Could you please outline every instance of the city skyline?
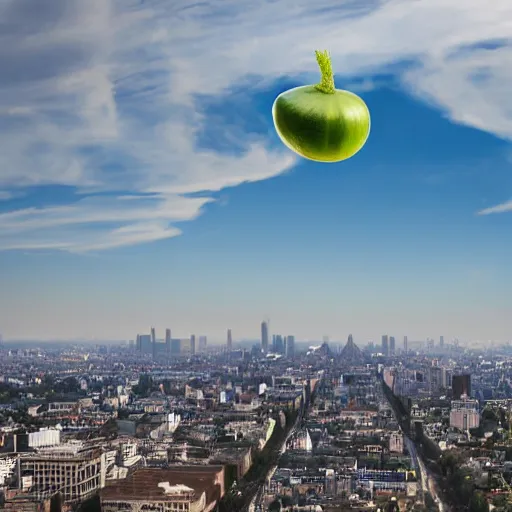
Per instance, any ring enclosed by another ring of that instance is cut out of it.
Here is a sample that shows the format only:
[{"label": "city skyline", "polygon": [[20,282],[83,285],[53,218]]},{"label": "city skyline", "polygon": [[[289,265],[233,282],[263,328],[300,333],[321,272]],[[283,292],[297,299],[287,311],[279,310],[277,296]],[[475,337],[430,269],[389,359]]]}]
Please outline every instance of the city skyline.
[{"label": "city skyline", "polygon": [[[5,340],[7,344],[19,342],[54,342],[77,341],[84,342],[131,343],[140,350],[145,339],[153,348],[154,344],[167,346],[169,351],[173,341],[188,340],[200,351],[205,349],[207,345],[222,346],[236,348],[237,344],[250,342],[259,343],[263,351],[271,352],[276,337],[286,341],[291,338],[293,343],[327,343],[344,345],[353,342],[362,346],[373,344],[376,347],[382,346],[387,356],[407,350],[409,344],[414,345],[420,343],[431,344],[441,348],[454,343],[463,345],[469,341],[469,345],[474,340],[462,340],[454,338],[445,343],[445,335],[440,335],[435,339],[428,336],[424,338],[410,338],[407,334],[400,337],[387,334],[366,338],[356,338],[354,342],[354,335],[350,331],[345,337],[337,338],[323,334],[307,339],[302,339],[289,334],[290,329],[276,332],[268,331],[268,321],[261,322],[260,336],[234,336],[232,329],[227,329],[224,339],[210,337],[207,333],[175,334],[174,330],[168,327],[162,328],[163,336],[159,336],[159,328],[151,327],[142,330],[132,337],[106,339],[96,338],[88,339],[84,338],[60,339],[53,338],[49,339],[15,339]],[[502,340],[487,340],[498,345]],[[4,340],[0,334],[0,345]],[[148,353],[152,353],[152,349],[148,348]],[[396,343],[396,339],[403,340]]]},{"label": "city skyline", "polygon": [[[130,339],[148,325],[185,334],[203,332],[212,340],[226,341],[226,329],[233,329],[233,339],[260,337],[259,319],[271,318],[270,332],[293,333],[297,339],[314,339],[328,333],[332,339],[379,339],[383,333],[412,340],[444,335],[446,340],[512,340],[512,270],[508,256],[512,248],[512,100],[509,96],[512,4],[507,0],[494,0],[491,7],[476,0],[383,1],[377,2],[282,0],[275,2],[214,0],[198,3],[154,1],[55,0],[42,9],[37,0],[8,0],[2,8],[5,53],[0,52],[0,330],[5,339]],[[337,85],[361,95],[371,111],[371,131],[367,144],[355,157],[338,164],[322,164],[299,159],[280,142],[272,124],[271,107],[276,96],[291,87],[318,82],[315,49],[330,51]]]}]

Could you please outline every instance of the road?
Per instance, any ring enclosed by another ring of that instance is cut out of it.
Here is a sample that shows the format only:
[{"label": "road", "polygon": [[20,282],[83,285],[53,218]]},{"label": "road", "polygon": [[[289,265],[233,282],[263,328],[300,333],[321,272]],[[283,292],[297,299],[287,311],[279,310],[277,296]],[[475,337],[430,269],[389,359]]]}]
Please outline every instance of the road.
[{"label": "road", "polygon": [[[279,465],[275,464],[270,467],[268,472],[265,478],[265,483],[259,485],[259,487],[250,503],[248,508],[248,512],[254,512],[261,509],[261,503],[263,499],[265,486],[266,482],[272,477],[278,466]],[[303,418],[303,414],[299,414],[292,428],[291,428],[283,442],[279,448],[279,456],[276,462],[278,462],[280,457],[285,451],[288,440],[296,433],[300,426]]]},{"label": "road", "polygon": [[411,439],[404,434],[404,441],[411,458],[413,464],[419,477],[420,491],[424,500],[425,493],[429,492],[440,512],[447,512],[447,507],[442,501],[439,496],[435,479],[431,476],[429,471],[417,453],[416,447]]},{"label": "road", "polygon": [[[281,456],[285,452],[287,443],[291,437],[295,435],[300,428],[304,420],[307,416],[309,408],[315,399],[311,397],[311,402],[303,403],[294,424],[288,432],[283,442],[273,450],[271,458],[272,462],[264,479],[259,479],[243,489],[244,502],[237,509],[242,512],[256,512],[262,510],[261,504],[263,500],[264,492],[266,483],[276,470]],[[323,384],[323,376],[317,383],[315,390],[321,388]]]},{"label": "road", "polygon": [[[446,512],[450,509],[441,501],[435,480],[432,476],[419,455],[418,454],[414,442],[402,431],[405,445],[410,455],[412,463],[417,473],[419,483],[420,483],[419,496],[423,503],[425,502],[425,493],[429,493],[436,504],[440,512]],[[398,412],[394,408],[386,393],[383,393],[383,397],[388,403],[393,411],[393,415],[398,422],[402,424],[397,416]],[[407,418],[405,421],[409,421]]]}]

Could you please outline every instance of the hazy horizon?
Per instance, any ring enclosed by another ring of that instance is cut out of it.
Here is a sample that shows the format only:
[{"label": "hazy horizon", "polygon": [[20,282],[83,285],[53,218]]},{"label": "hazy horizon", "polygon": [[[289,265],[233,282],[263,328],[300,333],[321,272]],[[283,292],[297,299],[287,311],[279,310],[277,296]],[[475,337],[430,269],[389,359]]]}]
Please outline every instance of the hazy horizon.
[{"label": "hazy horizon", "polygon": [[[20,344],[54,344],[58,345],[69,344],[128,344],[131,342],[135,342],[135,338],[121,338],[117,339],[99,338],[92,339],[80,338],[48,338],[46,339],[2,339],[2,344],[6,346]],[[491,346],[512,344],[512,340],[462,340],[458,338],[450,339],[444,339],[445,345],[453,344],[455,339],[460,346],[485,346],[486,344]],[[372,342],[378,347],[381,342],[381,335],[377,338],[361,339],[351,334],[356,345],[365,346]],[[419,344],[425,344],[429,339],[433,339],[436,347],[439,346],[439,338],[428,337],[423,339],[417,339],[408,337],[408,343],[409,347]],[[258,338],[237,338],[233,337],[233,345],[235,346],[242,344],[257,344],[262,341]],[[306,345],[309,343],[324,343],[324,335],[316,338],[306,339],[295,338],[295,343],[299,345]],[[226,344],[226,339],[212,339],[204,334],[195,334],[196,337],[201,336],[207,336],[208,342],[208,346],[222,346]],[[349,335],[344,339],[328,338],[327,343],[334,345],[346,345]],[[396,349],[399,350],[403,347],[403,337],[399,338],[395,336]],[[190,335],[171,337],[174,339],[185,339],[190,338]],[[157,342],[162,343],[166,340],[157,337]],[[142,332],[139,334],[151,334],[149,332]],[[280,333],[283,335],[290,335],[290,333]]]}]

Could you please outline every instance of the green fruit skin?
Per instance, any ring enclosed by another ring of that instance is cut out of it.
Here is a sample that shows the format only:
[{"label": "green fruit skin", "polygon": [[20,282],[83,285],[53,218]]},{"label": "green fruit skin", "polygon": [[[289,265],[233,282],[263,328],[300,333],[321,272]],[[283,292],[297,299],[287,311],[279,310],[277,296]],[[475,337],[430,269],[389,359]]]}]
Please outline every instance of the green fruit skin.
[{"label": "green fruit skin", "polygon": [[320,162],[337,162],[348,159],[357,153],[364,145],[369,135],[370,129],[370,113],[364,101],[358,96],[346,90],[337,90],[332,94],[327,94],[317,90],[315,86],[302,86],[287,91],[279,95],[274,102],[272,110],[273,119],[276,130],[283,143],[294,152],[307,159]]}]

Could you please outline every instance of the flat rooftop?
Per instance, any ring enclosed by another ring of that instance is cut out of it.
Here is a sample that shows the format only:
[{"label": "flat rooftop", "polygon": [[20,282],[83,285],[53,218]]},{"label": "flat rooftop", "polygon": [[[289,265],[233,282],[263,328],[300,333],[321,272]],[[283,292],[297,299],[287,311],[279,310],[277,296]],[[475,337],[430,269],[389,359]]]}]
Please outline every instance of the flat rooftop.
[{"label": "flat rooftop", "polygon": [[[206,502],[210,503],[221,498],[221,486],[216,482],[217,474],[223,470],[223,466],[210,466],[179,466],[171,468],[145,468],[139,469],[126,479],[114,481],[100,491],[101,502],[110,501],[178,501],[192,495],[192,501],[198,500],[204,491],[206,495]],[[184,493],[180,499],[179,489]]]}]

